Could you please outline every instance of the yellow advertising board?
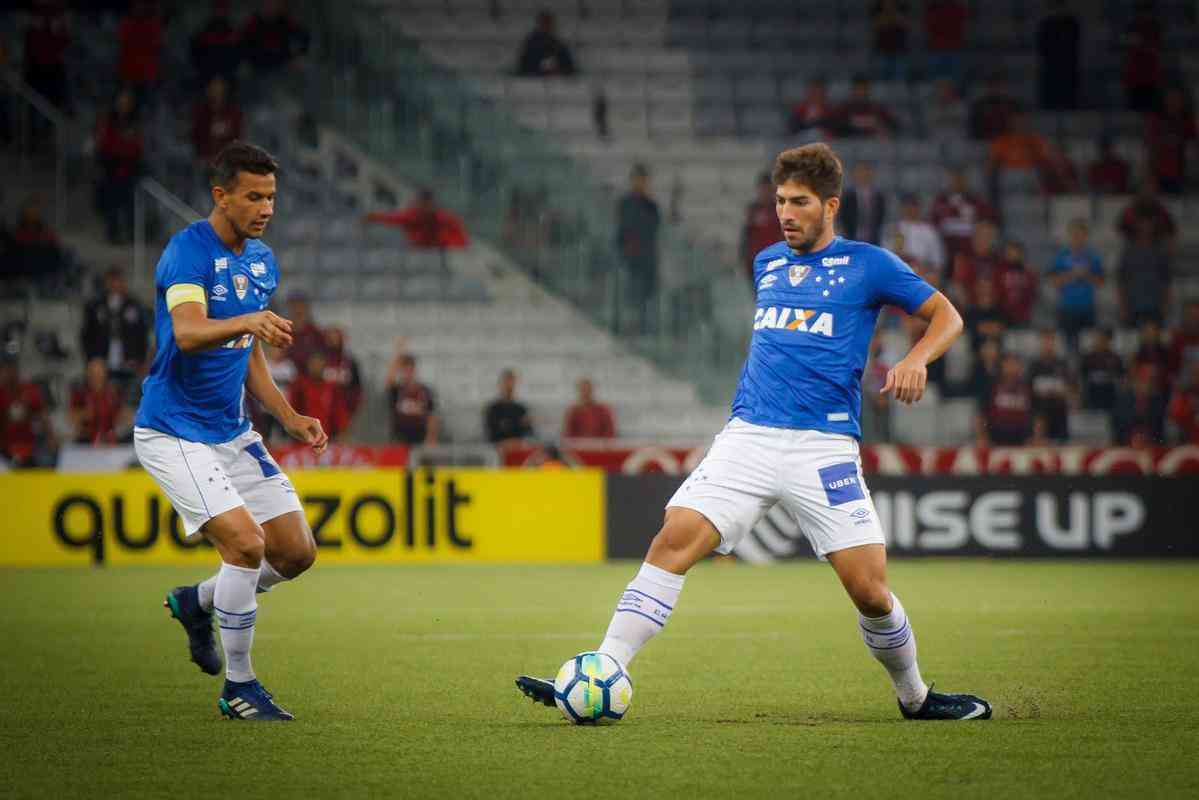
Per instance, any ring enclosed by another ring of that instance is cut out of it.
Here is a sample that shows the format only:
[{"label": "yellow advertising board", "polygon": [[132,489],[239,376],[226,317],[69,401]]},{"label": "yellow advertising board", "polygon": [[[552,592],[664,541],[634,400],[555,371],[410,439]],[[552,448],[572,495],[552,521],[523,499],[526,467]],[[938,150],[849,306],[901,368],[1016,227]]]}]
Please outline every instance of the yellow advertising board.
[{"label": "yellow advertising board", "polygon": [[[301,497],[318,546],[318,559],[323,563],[500,562],[594,562],[605,556],[605,490],[602,470],[555,470],[422,469],[418,470],[298,470],[288,474]],[[149,476],[139,471],[97,474],[67,474],[41,470],[0,474],[0,496],[4,516],[0,538],[0,566],[38,566],[80,564],[186,564],[214,562],[216,552],[205,542],[187,545],[177,515]]]}]

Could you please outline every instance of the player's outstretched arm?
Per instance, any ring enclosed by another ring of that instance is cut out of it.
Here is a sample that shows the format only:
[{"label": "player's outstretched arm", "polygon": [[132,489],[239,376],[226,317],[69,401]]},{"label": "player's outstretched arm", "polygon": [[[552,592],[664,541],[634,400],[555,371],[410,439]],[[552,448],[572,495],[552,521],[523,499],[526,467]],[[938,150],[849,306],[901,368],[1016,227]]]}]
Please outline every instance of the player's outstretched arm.
[{"label": "player's outstretched arm", "polygon": [[311,446],[314,452],[318,454],[324,451],[328,442],[328,438],[319,419],[299,414],[291,405],[276,384],[270,372],[267,360],[260,344],[255,342],[248,365],[246,381],[246,388],[284,428],[290,436]]},{"label": "player's outstretched arm", "polygon": [[208,318],[204,304],[197,302],[182,302],[170,310],[174,337],[177,345],[185,353],[195,353],[221,346],[237,337],[249,334],[274,346],[287,347],[292,343],[291,322],[268,311],[264,311],[223,319]]},{"label": "player's outstretched arm", "polygon": [[929,322],[925,333],[904,358],[888,371],[882,393],[893,392],[898,401],[910,404],[922,398],[927,379],[927,365],[945,353],[963,330],[963,319],[950,301],[938,291],[915,310],[914,315]]}]

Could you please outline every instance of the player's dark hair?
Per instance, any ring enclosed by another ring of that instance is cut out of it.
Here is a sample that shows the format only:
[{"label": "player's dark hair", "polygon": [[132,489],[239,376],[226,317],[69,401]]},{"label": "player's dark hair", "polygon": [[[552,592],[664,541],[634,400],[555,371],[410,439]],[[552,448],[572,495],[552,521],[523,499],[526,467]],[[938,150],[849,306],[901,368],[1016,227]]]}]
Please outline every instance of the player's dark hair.
[{"label": "player's dark hair", "polygon": [[771,175],[774,185],[780,186],[790,181],[794,181],[807,187],[824,202],[832,197],[840,197],[842,191],[843,173],[842,163],[830,147],[823,143],[814,143],[782,151],[777,157]]},{"label": "player's dark hair", "polygon": [[258,175],[266,175],[278,172],[279,165],[275,158],[261,147],[235,140],[224,147],[213,160],[211,165],[210,180],[212,185],[221,187],[227,190],[234,188],[239,173],[246,172]]}]

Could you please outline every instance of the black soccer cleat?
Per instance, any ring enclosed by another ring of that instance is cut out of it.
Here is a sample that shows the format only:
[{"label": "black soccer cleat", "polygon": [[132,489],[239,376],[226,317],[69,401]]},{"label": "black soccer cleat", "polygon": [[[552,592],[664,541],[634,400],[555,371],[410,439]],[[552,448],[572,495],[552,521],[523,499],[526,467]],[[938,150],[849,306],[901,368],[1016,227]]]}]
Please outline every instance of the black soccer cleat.
[{"label": "black soccer cleat", "polygon": [[916,712],[909,711],[902,703],[898,703],[902,715],[905,719],[926,720],[969,720],[976,719],[983,720],[990,719],[992,715],[992,707],[988,702],[976,696],[968,694],[947,694],[934,692],[930,686],[927,698]]},{"label": "black soccer cleat", "polygon": [[169,611],[172,617],[178,620],[187,633],[191,660],[204,672],[211,675],[220,674],[222,667],[222,661],[216,647],[212,624],[212,613],[204,610],[199,603],[197,587],[193,586],[180,586],[168,592],[163,604]]},{"label": "black soccer cleat", "polygon": [[293,721],[295,716],[274,703],[272,694],[268,691],[256,680],[241,683],[226,680],[221,696],[218,700],[218,708],[225,717],[232,720],[261,721]]},{"label": "black soccer cleat", "polygon": [[554,684],[553,680],[522,675],[515,680],[516,687],[525,695],[534,701],[549,707],[556,706]]}]

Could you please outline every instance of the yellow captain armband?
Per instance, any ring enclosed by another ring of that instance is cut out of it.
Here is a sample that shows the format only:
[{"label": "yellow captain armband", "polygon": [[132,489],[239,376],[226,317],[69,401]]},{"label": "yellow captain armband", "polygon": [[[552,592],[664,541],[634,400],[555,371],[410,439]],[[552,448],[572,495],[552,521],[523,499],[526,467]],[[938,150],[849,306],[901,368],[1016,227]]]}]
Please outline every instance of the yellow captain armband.
[{"label": "yellow captain armband", "polygon": [[183,303],[197,302],[207,306],[207,300],[204,287],[194,284],[175,284],[168,288],[165,295],[168,312]]}]

